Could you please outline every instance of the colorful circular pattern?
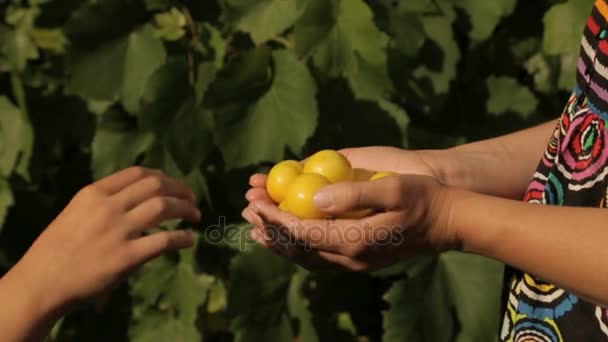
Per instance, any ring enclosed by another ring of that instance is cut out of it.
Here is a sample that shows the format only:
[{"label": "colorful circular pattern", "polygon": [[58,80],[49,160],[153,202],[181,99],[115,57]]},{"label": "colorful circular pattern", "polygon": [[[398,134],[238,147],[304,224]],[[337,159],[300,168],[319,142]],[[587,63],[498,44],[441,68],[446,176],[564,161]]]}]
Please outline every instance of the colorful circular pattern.
[{"label": "colorful circular pattern", "polygon": [[568,188],[574,191],[578,191],[582,189],[590,188],[597,183],[603,180],[608,173],[607,162],[608,164],[608,138],[604,121],[598,116],[594,115],[576,116],[560,145],[560,163],[558,163],[557,168],[569,181]]},{"label": "colorful circular pattern", "polygon": [[524,318],[517,321],[513,329],[513,342],[562,342],[563,340],[560,332],[554,321],[550,320],[541,320],[526,318]]},{"label": "colorful circular pattern", "polygon": [[574,305],[579,301],[578,297],[556,286],[534,278],[527,274],[525,274],[519,290],[518,302],[517,309],[518,313],[528,317],[542,320],[549,319],[553,320],[561,317],[573,309]]}]

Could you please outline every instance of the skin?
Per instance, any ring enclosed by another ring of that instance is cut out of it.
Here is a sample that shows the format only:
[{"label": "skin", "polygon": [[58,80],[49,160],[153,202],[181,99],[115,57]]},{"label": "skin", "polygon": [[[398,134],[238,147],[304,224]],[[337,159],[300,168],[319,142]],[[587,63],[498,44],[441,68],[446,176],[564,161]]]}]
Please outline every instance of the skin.
[{"label": "skin", "polygon": [[42,341],[56,320],[68,313],[87,299],[107,292],[124,279],[126,275],[148,261],[166,252],[191,247],[194,243],[193,233],[186,231],[167,231],[145,234],[150,229],[170,219],[183,219],[193,222],[200,222],[201,214],[196,207],[195,195],[182,183],[165,175],[159,171],[133,167],[103,179],[82,189],[33,244],[23,257],[0,281],[0,302],[3,308],[0,312],[0,330],[5,341]]},{"label": "skin", "polygon": [[[377,213],[360,220],[300,220],[280,210],[270,201],[264,191],[265,176],[255,174],[250,181],[252,188],[245,196],[251,203],[243,212],[244,218],[253,224],[252,239],[312,270],[343,269],[358,271],[374,270],[413,256],[438,253],[449,250],[459,250],[496,259],[555,284],[599,305],[608,305],[608,271],[605,266],[608,255],[605,245],[608,235],[605,225],[608,220],[608,213],[605,209],[541,206],[514,200],[521,198],[556,124],[552,122],[525,131],[448,150],[438,151],[407,151],[376,147],[344,151],[354,167],[380,169],[405,174],[370,182],[342,183],[331,185],[319,191],[315,197],[316,206],[332,216],[349,211],[371,208]],[[368,238],[370,232],[388,232],[400,238],[387,245],[385,240]],[[272,234],[278,231],[297,240],[299,244],[277,243]],[[346,239],[347,235],[361,238]]]}]

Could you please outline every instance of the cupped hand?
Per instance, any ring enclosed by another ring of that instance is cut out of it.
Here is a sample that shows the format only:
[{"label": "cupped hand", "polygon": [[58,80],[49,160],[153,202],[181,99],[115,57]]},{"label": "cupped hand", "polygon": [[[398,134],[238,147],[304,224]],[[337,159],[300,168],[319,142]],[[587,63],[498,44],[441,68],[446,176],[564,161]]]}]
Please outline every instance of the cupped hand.
[{"label": "cupped hand", "polygon": [[[374,209],[374,215],[358,220],[299,220],[294,216],[281,210],[260,191],[249,192],[248,197],[255,197],[243,213],[244,218],[255,226],[251,237],[264,246],[292,259],[306,268],[317,270],[340,268],[356,271],[369,271],[388,266],[402,259],[423,254],[433,254],[455,248],[459,245],[458,235],[449,228],[450,191],[430,176],[404,175],[387,177],[378,181],[340,183],[331,185],[321,190],[315,197],[315,204],[329,216],[365,209]],[[263,176],[254,176],[251,181],[257,185],[264,181]]]},{"label": "cupped hand", "polygon": [[149,229],[159,226],[162,222],[173,219],[183,219],[198,223],[202,215],[195,205],[195,195],[182,183],[165,175],[159,171],[133,167],[101,180],[82,189],[41,235],[6,277],[22,285],[24,292],[28,295],[42,294],[41,302],[51,306],[68,308],[74,304],[108,290],[124,278],[126,274],[146,262],[166,252],[193,246],[194,238],[191,232],[180,230],[146,234]]},{"label": "cupped hand", "polygon": [[[339,151],[348,159],[353,168],[358,168],[379,171],[390,171],[401,174],[407,174],[420,175],[432,177],[443,183],[441,176],[433,166],[432,158],[428,157],[421,151],[413,151],[390,147],[376,146],[374,147],[367,147],[343,149]],[[246,197],[248,201],[264,200],[271,201],[266,191],[266,175],[262,174],[255,174],[250,179],[250,185],[252,188],[247,192]]]}]

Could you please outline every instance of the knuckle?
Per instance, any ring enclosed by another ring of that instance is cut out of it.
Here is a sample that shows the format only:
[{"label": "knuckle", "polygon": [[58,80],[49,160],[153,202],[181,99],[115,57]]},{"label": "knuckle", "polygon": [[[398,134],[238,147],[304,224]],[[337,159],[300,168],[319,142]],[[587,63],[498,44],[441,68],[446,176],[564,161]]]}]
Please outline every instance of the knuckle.
[{"label": "knuckle", "polygon": [[165,187],[165,181],[163,177],[159,175],[156,175],[148,177],[147,181],[148,187],[156,193],[162,193]]},{"label": "knuckle", "polygon": [[133,176],[138,178],[143,177],[148,174],[148,170],[146,168],[139,166],[133,166],[128,169],[129,170],[127,171],[134,175]]},{"label": "knuckle", "polygon": [[81,189],[78,193],[78,197],[83,197],[89,199],[94,199],[98,198],[102,194],[100,189],[96,185],[92,184],[90,184]]},{"label": "knuckle", "polygon": [[152,199],[150,205],[152,213],[157,216],[161,216],[167,214],[170,209],[170,205],[169,200],[166,199],[161,197],[157,197],[157,198]]},{"label": "knuckle", "polygon": [[169,232],[164,234],[160,241],[160,243],[162,250],[167,250],[171,249],[174,245],[176,240],[175,234],[173,232]]}]

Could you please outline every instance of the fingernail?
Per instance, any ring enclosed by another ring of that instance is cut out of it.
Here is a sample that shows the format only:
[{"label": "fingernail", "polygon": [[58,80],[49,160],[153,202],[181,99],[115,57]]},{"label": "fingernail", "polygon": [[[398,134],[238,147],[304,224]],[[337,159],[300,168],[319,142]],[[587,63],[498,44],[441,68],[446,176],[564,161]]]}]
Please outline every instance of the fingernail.
[{"label": "fingernail", "polygon": [[250,222],[252,221],[251,219],[251,215],[249,210],[247,208],[242,211],[241,216],[246,220]]},{"label": "fingernail", "polygon": [[313,199],[315,206],[320,209],[324,209],[328,208],[332,206],[334,201],[333,194],[333,192],[324,191],[320,191],[315,194],[315,195]]}]

